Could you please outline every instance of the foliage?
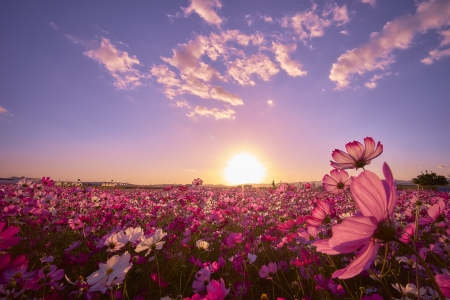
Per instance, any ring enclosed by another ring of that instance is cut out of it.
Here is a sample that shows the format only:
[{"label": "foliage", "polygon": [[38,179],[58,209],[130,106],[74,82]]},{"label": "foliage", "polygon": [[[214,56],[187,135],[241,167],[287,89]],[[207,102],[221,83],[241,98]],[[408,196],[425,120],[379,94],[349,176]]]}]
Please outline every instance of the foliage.
[{"label": "foliage", "polygon": [[413,179],[413,183],[422,186],[440,186],[447,185],[449,184],[444,175],[437,175],[437,174],[431,171],[429,174],[427,170],[424,174],[423,172],[415,178]]}]

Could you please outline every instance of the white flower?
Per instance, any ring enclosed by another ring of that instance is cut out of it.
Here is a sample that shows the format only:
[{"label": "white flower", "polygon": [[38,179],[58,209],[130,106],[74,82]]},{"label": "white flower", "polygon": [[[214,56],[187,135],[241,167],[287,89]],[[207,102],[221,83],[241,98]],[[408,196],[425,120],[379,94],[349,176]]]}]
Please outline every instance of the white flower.
[{"label": "white flower", "polygon": [[160,241],[161,239],[167,235],[167,233],[163,232],[162,229],[157,229],[155,233],[150,237],[142,241],[136,246],[135,251],[139,253],[140,252],[144,250],[148,249],[147,253],[144,255],[146,256],[151,253],[152,250],[155,249],[160,250],[165,242],[166,241]]},{"label": "white flower", "polygon": [[[405,288],[401,285],[397,283],[398,284],[392,284],[392,285],[395,289],[409,297],[413,297],[422,299],[422,295],[423,297],[427,291],[424,287],[420,288],[418,292],[416,285],[411,283],[407,284]],[[420,291],[420,296],[419,294]]]},{"label": "white flower", "polygon": [[121,256],[115,255],[110,258],[105,264],[99,263],[99,270],[93,273],[86,278],[87,283],[91,286],[90,291],[101,291],[104,293],[108,288],[114,284],[118,284],[122,282],[125,277],[127,272],[131,269],[132,265],[129,261],[130,261],[131,256],[127,251]]},{"label": "white flower", "polygon": [[248,253],[248,258],[250,262],[250,263],[254,263],[257,257],[255,254]]},{"label": "white flower", "polygon": [[200,249],[207,250],[209,246],[209,243],[205,241],[200,239],[200,241],[199,239],[196,243],[197,248]]}]

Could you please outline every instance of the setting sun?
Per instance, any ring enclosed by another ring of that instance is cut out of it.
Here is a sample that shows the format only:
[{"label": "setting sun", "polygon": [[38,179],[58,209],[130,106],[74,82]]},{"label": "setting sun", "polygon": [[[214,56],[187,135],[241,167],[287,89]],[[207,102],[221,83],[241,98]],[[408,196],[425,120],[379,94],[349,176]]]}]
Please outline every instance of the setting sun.
[{"label": "setting sun", "polygon": [[227,166],[224,172],[226,179],[232,184],[256,183],[260,183],[263,178],[265,174],[265,168],[261,164],[254,156],[245,153],[236,155],[229,161]]}]

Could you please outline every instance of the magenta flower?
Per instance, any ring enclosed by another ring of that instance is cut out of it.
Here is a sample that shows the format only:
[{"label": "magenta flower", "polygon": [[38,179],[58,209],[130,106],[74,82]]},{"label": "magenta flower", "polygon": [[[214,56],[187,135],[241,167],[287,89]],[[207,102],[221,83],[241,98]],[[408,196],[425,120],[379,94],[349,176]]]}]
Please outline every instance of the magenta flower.
[{"label": "magenta flower", "polygon": [[207,289],[207,294],[205,299],[210,300],[223,300],[228,294],[230,290],[230,288],[226,289],[225,286],[224,280],[220,277],[220,281],[212,280],[211,281],[208,285],[206,289]]},{"label": "magenta flower", "polygon": [[311,216],[306,217],[306,221],[307,225],[315,227],[319,227],[327,216],[329,215],[330,211],[330,206],[328,202],[323,200],[318,200],[317,202],[317,206],[315,207],[311,213]]},{"label": "magenta flower", "polygon": [[341,223],[332,227],[332,236],[330,239],[314,243],[318,251],[332,255],[339,253],[350,253],[360,249],[357,257],[346,268],[335,271],[332,277],[343,279],[354,277],[364,270],[368,269],[377,255],[379,247],[381,241],[389,241],[395,238],[395,229],[392,224],[394,210],[397,202],[394,180],[391,172],[386,162],[383,166],[383,170],[386,180],[382,181],[373,173],[369,171],[365,171],[355,178],[351,184],[351,189],[353,197],[360,212],[360,216],[355,216],[344,219]]},{"label": "magenta flower", "polygon": [[5,222],[1,222],[0,225],[0,250],[5,250],[19,243],[21,239],[20,237],[13,235],[18,234],[19,230],[16,226],[11,226],[7,228],[2,232],[3,229],[6,224]]},{"label": "magenta flower", "polygon": [[242,233],[235,233],[233,232],[227,237],[225,245],[226,244],[229,248],[233,247],[237,244],[241,243],[243,240],[243,238]]},{"label": "magenta flower", "polygon": [[346,149],[348,154],[340,150],[336,149],[332,152],[332,157],[337,162],[331,161],[331,166],[335,168],[340,170],[356,168],[356,170],[365,166],[371,163],[371,160],[379,156],[383,151],[383,146],[379,141],[375,149],[375,141],[371,137],[367,137],[364,139],[365,147],[357,141],[350,142],[346,144]]},{"label": "magenta flower", "polygon": [[340,171],[336,169],[334,169],[330,172],[331,176],[327,174],[323,177],[322,182],[323,180],[323,186],[324,190],[330,193],[335,194],[343,193],[349,187],[352,180],[348,173],[346,171],[342,170]]},{"label": "magenta flower", "polygon": [[51,177],[42,177],[41,182],[44,186],[52,186],[54,185],[54,181],[49,178]]}]

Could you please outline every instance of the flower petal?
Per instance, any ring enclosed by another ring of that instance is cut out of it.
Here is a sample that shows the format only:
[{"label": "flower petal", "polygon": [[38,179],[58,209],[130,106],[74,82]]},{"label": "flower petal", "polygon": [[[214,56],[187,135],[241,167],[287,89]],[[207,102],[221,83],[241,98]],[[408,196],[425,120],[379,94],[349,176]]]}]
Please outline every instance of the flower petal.
[{"label": "flower petal", "polygon": [[387,203],[385,187],[377,175],[369,171],[363,171],[358,177],[354,178],[351,184],[351,190],[356,204],[358,208],[364,216],[374,216],[377,220],[379,222],[387,218]]},{"label": "flower petal", "polygon": [[373,241],[364,246],[361,250],[356,258],[346,267],[342,269],[338,270],[333,273],[332,278],[336,278],[343,279],[351,278],[359,274],[364,270],[368,269],[377,255],[379,247],[379,244]]},{"label": "flower petal", "polygon": [[357,141],[353,141],[346,144],[346,149],[350,157],[355,161],[357,161],[363,158],[364,152],[364,147],[361,143]]},{"label": "flower petal", "polygon": [[368,240],[372,237],[374,233],[377,228],[377,223],[375,217],[357,216],[353,216],[345,219],[339,224],[332,227],[332,236],[329,240],[329,244],[332,249],[337,251],[341,253],[349,253],[354,251],[366,244]]}]

